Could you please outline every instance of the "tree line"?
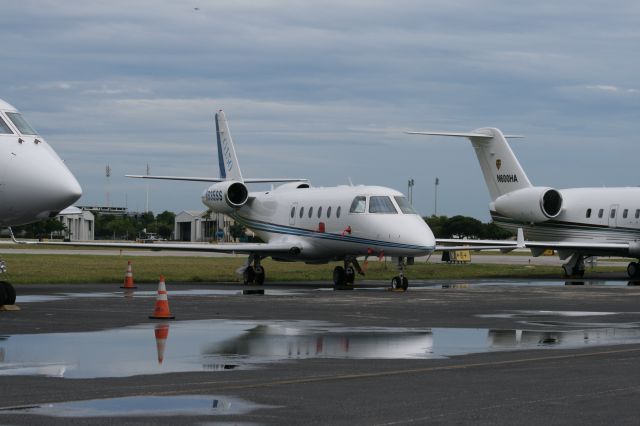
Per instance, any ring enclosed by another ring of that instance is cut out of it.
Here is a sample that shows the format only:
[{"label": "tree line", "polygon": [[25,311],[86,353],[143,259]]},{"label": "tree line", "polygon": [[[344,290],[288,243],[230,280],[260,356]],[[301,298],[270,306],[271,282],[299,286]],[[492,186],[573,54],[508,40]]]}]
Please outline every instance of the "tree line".
[{"label": "tree line", "polygon": [[[115,239],[132,240],[140,237],[144,233],[154,233],[165,239],[172,239],[174,230],[175,214],[168,210],[156,215],[151,212],[123,216],[95,213],[94,233],[96,239]],[[512,232],[499,228],[494,222],[484,223],[474,218],[460,215],[450,217],[433,215],[423,218],[432,230],[436,238],[468,238],[491,239],[505,239],[513,236]],[[64,231],[64,226],[56,217],[31,224],[12,228],[17,236],[28,238],[49,238],[51,234]],[[231,227],[230,232],[234,238],[239,238],[244,234],[245,228],[240,224],[236,224]]]},{"label": "tree line", "polygon": [[494,222],[484,223],[474,218],[460,215],[451,217],[443,216],[432,216],[428,217],[424,217],[424,219],[432,230],[436,238],[458,238],[481,239],[504,239],[512,237],[514,234],[497,226]]},{"label": "tree line", "polygon": [[[96,239],[112,239],[133,240],[139,237],[143,237],[145,233],[154,233],[165,239],[171,239],[174,230],[175,214],[167,210],[157,215],[147,212],[138,214],[121,216],[109,214],[94,213],[95,220],[94,225],[94,234]],[[53,235],[65,234],[65,226],[56,217],[38,222],[13,228],[14,233],[20,237],[29,238],[49,238]]]}]

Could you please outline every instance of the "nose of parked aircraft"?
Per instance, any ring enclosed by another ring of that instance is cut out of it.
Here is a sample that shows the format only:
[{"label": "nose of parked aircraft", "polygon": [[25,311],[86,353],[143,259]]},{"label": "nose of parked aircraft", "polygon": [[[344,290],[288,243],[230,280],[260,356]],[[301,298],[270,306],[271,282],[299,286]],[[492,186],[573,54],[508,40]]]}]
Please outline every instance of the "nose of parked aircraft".
[{"label": "nose of parked aircraft", "polygon": [[39,160],[39,169],[33,171],[26,176],[22,182],[23,186],[23,194],[30,194],[29,198],[32,211],[36,214],[38,219],[44,219],[51,216],[68,207],[78,200],[82,194],[82,190],[78,182],[75,177],[60,158],[51,150],[48,154],[42,153]]},{"label": "nose of parked aircraft", "polygon": [[76,178],[64,164],[61,164],[61,167],[57,170],[54,178],[47,184],[47,188],[53,203],[56,203],[62,209],[71,205],[79,199],[83,193],[80,185]]}]

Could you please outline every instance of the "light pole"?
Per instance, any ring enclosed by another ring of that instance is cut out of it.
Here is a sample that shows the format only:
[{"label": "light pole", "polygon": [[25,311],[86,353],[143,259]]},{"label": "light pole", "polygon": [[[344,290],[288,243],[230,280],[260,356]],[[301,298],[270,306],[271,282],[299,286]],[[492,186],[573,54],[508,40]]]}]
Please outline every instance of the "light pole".
[{"label": "light pole", "polygon": [[435,179],[435,186],[434,205],[434,216],[437,216],[437,194],[439,182],[439,178],[437,176]]},{"label": "light pole", "polygon": [[414,179],[409,179],[408,182],[408,191],[407,196],[408,194],[409,203],[412,204],[413,187],[415,182]]},{"label": "light pole", "polygon": [[[149,212],[149,184],[147,180],[146,187],[146,194],[145,213],[148,212]],[[150,174],[150,166],[147,162],[146,167],[146,175],[149,176]]]},{"label": "light pole", "polygon": [[105,171],[105,175],[107,179],[106,198],[106,207],[110,207],[110,178],[112,170],[110,166],[111,165],[106,165]]}]

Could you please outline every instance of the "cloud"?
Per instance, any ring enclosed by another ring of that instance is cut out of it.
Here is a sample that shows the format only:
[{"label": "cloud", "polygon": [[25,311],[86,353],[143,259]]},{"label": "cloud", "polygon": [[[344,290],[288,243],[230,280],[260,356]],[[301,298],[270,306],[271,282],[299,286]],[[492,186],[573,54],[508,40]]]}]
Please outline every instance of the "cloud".
[{"label": "cloud", "polygon": [[[597,2],[538,2],[534,9],[526,2],[428,0],[303,2],[291,0],[205,2],[195,5],[168,0],[90,2],[71,0],[63,2],[26,0],[4,4],[0,20],[0,34],[3,40],[3,73],[0,96],[21,109],[78,175],[88,198],[102,199],[102,170],[107,162],[123,174],[152,162],[152,168],[178,174],[216,174],[212,115],[221,107],[226,111],[246,175],[311,175],[317,184],[343,183],[349,175],[356,181],[383,184],[403,190],[410,174],[418,183],[413,196],[420,211],[427,214],[432,209],[432,181],[436,173],[446,185],[439,201],[443,213],[487,217],[488,196],[469,145],[419,141],[401,133],[403,129],[468,130],[489,125],[527,135],[527,142],[516,146],[536,181],[554,177],[553,187],[582,175],[583,184],[635,184],[631,160],[638,148],[627,142],[634,133],[639,103],[637,85],[640,5],[627,0],[604,6]],[[188,199],[182,190],[157,184],[154,209],[199,209],[199,196]],[[589,164],[603,146],[622,146],[632,154],[618,160],[615,171],[602,166],[586,174],[578,162],[565,159],[578,157]],[[124,179],[116,184],[114,171],[114,192],[137,187]],[[539,158],[538,150],[554,153],[552,161]]]}]

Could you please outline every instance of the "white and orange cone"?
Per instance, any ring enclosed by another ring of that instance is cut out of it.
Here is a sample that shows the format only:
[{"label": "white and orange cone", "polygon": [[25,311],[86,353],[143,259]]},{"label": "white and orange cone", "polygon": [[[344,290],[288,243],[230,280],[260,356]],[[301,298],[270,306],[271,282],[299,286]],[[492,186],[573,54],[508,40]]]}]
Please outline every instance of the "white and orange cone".
[{"label": "white and orange cone", "polygon": [[127,270],[125,276],[124,283],[125,284],[119,288],[128,289],[133,289],[137,288],[134,284],[131,261],[128,261]]},{"label": "white and orange cone", "polygon": [[163,363],[165,349],[169,331],[169,324],[163,323],[165,324],[160,324],[156,325],[154,332],[156,341],[157,351],[157,355],[158,363],[161,364]]},{"label": "white and orange cone", "polygon": [[171,315],[169,308],[167,293],[165,283],[164,276],[161,275],[158,287],[158,293],[156,301],[155,308],[153,314],[148,318],[153,319],[173,319],[176,317]]}]

